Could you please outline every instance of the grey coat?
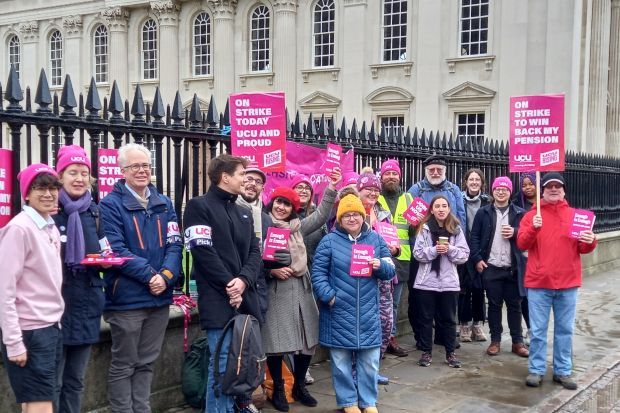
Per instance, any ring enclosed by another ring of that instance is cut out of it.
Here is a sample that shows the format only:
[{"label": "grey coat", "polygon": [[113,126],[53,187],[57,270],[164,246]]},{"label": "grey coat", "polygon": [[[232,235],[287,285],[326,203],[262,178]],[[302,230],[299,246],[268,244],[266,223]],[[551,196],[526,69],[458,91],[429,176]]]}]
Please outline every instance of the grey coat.
[{"label": "grey coat", "polygon": [[[278,354],[300,352],[311,350],[318,344],[319,315],[313,292],[309,272],[300,277],[292,277],[286,280],[282,280],[275,278],[269,278],[268,285],[268,301],[269,305],[264,326],[262,330],[264,351],[268,354]],[[301,226],[300,230],[304,236],[315,231],[326,223],[336,198],[336,192],[327,188],[320,204],[315,212],[301,220]]]}]

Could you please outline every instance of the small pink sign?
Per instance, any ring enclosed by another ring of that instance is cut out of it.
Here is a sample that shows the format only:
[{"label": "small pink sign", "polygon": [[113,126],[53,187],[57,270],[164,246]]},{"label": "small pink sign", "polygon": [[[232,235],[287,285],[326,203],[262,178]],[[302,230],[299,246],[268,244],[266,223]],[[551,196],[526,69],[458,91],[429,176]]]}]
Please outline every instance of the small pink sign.
[{"label": "small pink sign", "polygon": [[400,243],[397,232],[396,226],[386,222],[377,222],[375,225],[375,229],[381,236],[386,242],[389,246],[398,247]]},{"label": "small pink sign", "polygon": [[428,205],[421,197],[416,197],[412,202],[408,208],[403,214],[403,217],[413,226],[417,226],[426,214],[428,210]]},{"label": "small pink sign", "polygon": [[104,265],[119,266],[123,264],[127,261],[133,259],[130,257],[106,256],[88,256],[82,260],[79,264],[95,266],[100,265]]},{"label": "small pink sign", "polygon": [[564,154],[564,127],[565,95],[553,95],[515,96],[510,98],[509,172],[544,171],[561,171],[565,170]]},{"label": "small pink sign", "polygon": [[595,215],[592,211],[579,209],[575,209],[573,217],[571,224],[569,235],[572,238],[578,239],[582,231],[587,231],[592,230],[594,223],[595,219]]},{"label": "small pink sign", "polygon": [[4,227],[11,219],[11,210],[13,182],[12,159],[12,151],[7,149],[0,149],[0,228]]},{"label": "small pink sign", "polygon": [[374,258],[374,248],[372,245],[356,244],[352,244],[352,251],[350,271],[350,275],[354,277],[370,277],[372,274],[372,265],[369,261]]},{"label": "small pink sign", "polygon": [[102,199],[111,192],[116,182],[123,177],[122,171],[118,163],[118,149],[106,149],[102,148],[98,150],[98,181],[99,199]]},{"label": "small pink sign", "polygon": [[247,93],[231,94],[230,99],[230,114],[232,154],[248,159],[251,165],[259,168],[264,172],[280,172],[285,171],[286,155],[286,129],[285,96],[283,92],[276,92],[272,93]]},{"label": "small pink sign", "polygon": [[336,167],[340,168],[343,155],[342,147],[339,145],[330,143],[327,145],[326,158],[325,162],[322,167],[322,171],[326,174],[330,174]]},{"label": "small pink sign", "polygon": [[277,250],[288,250],[288,242],[290,235],[290,229],[283,228],[269,227],[267,231],[263,253],[263,260],[274,261],[275,259],[274,255]]}]

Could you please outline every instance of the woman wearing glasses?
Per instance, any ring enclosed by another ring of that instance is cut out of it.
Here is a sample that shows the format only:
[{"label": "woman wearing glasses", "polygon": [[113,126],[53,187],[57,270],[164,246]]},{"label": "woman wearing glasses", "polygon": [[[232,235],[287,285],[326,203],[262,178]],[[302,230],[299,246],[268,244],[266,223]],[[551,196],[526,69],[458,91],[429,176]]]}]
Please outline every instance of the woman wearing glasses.
[{"label": "woman wearing glasses", "polygon": [[[379,314],[379,283],[389,281],[396,273],[387,244],[365,221],[366,211],[360,199],[354,195],[347,195],[339,203],[336,228],[321,241],[317,249],[312,275],[312,280],[320,306],[320,344],[330,349],[333,385],[336,395],[337,405],[347,413],[360,413],[360,408],[366,413],[377,413],[376,405],[378,396],[377,378],[379,369],[381,338],[381,322]],[[352,269],[353,249],[356,245],[359,248],[367,247],[370,253],[366,266],[359,277]],[[353,363],[355,363],[356,378],[354,378]]]},{"label": "woman wearing glasses", "polygon": [[288,245],[292,261],[290,266],[270,270],[268,284],[268,308],[263,330],[263,344],[267,359],[267,364],[274,381],[273,406],[280,411],[289,411],[289,406],[286,398],[281,371],[284,354],[293,354],[295,383],[293,389],[293,397],[305,406],[313,407],[317,405],[317,401],[308,391],[305,384],[305,376],[318,341],[318,312],[311,285],[308,263],[308,252],[303,238],[326,224],[336,196],[336,186],[342,177],[337,169],[329,177],[329,185],[317,210],[301,220],[297,212],[300,208],[300,198],[292,188],[277,187],[272,194],[267,209],[275,227],[289,229],[290,233]]}]

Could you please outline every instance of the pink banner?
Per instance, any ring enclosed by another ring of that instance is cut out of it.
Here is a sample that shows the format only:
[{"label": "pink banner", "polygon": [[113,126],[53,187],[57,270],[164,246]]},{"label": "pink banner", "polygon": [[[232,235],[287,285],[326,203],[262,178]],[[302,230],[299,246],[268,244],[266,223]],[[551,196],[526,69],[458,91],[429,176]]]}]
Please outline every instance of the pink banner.
[{"label": "pink banner", "polygon": [[290,229],[283,228],[269,227],[265,238],[265,244],[263,252],[263,259],[271,261],[275,260],[274,254],[278,250],[288,250],[288,242],[290,235]]},{"label": "pink banner", "polygon": [[12,168],[12,151],[7,149],[0,149],[0,228],[4,227],[11,219],[11,210],[13,183],[13,178],[14,174]]},{"label": "pink banner", "polygon": [[253,166],[257,167],[266,172],[279,172],[285,170],[286,148],[286,130],[285,97],[284,92],[274,93],[249,93],[231,94],[230,99],[230,114],[232,155],[248,158]]},{"label": "pink banner", "polygon": [[354,244],[352,246],[352,252],[350,270],[350,275],[356,277],[370,277],[372,274],[372,265],[369,261],[374,257],[374,249],[372,245]]},{"label": "pink banner", "polygon": [[587,231],[592,230],[594,223],[595,219],[595,215],[592,211],[579,209],[575,209],[573,217],[571,224],[569,235],[572,238],[578,239],[582,231]]},{"label": "pink banner", "polygon": [[398,247],[400,243],[399,240],[396,226],[393,225],[387,222],[377,222],[375,225],[375,230],[379,233],[389,246]]},{"label": "pink banner", "polygon": [[428,205],[421,197],[416,197],[412,202],[408,208],[403,214],[403,218],[404,218],[413,226],[417,226],[426,214],[428,210]]},{"label": "pink banner", "polygon": [[[317,204],[322,197],[323,192],[328,184],[328,177],[320,172],[326,158],[326,153],[325,149],[287,141],[286,144],[286,168],[285,172],[271,173],[267,173],[267,181],[264,188],[263,195],[263,203],[268,204],[273,189],[279,186],[283,186],[290,187],[294,176],[298,174],[303,174],[308,176],[313,184],[314,202]],[[354,159],[354,153],[352,149],[343,154],[341,165],[341,171],[343,175],[347,172],[353,171]]]},{"label": "pink banner", "polygon": [[99,199],[103,199],[108,194],[112,191],[114,185],[119,179],[123,178],[123,175],[117,159],[118,153],[118,149],[98,149],[98,181]]},{"label": "pink banner", "polygon": [[564,106],[565,98],[563,94],[557,95],[520,96],[510,98],[510,129],[509,152],[509,172],[544,171],[561,171],[565,170],[564,157]]},{"label": "pink banner", "polygon": [[336,144],[328,143],[327,145],[326,158],[324,163],[322,167],[322,171],[326,174],[330,174],[336,166],[340,168],[343,154],[342,153],[342,147]]}]

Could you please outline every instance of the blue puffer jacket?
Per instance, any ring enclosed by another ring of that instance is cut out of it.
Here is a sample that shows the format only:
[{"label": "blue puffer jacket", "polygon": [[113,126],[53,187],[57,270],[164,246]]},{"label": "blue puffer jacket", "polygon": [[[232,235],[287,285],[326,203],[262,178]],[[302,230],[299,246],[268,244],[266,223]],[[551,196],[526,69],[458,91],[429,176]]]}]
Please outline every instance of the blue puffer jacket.
[{"label": "blue puffer jacket", "polygon": [[[115,185],[113,191],[100,202],[101,219],[105,233],[113,251],[121,256],[133,258],[119,267],[113,267],[106,271],[104,278],[106,299],[105,310],[124,310],[157,307],[171,304],[173,287],[181,271],[181,261],[182,241],[178,225],[177,217],[170,199],[158,193],[154,185],[149,185],[150,195],[146,210],[125,186],[125,180],[120,180]],[[155,273],[161,273],[166,268],[173,276],[165,276],[168,287],[159,297],[150,293],[149,282]]]},{"label": "blue puffer jacket", "polygon": [[[394,266],[386,243],[377,233],[364,224],[361,235],[354,241],[340,226],[322,239],[317,248],[312,269],[312,282],[320,306],[320,325],[319,340],[321,345],[332,348],[353,349],[367,349],[381,346],[381,329],[379,311],[379,292],[377,279],[390,280],[395,274]],[[371,278],[349,276],[352,248],[354,243],[374,246],[375,257],[382,258],[380,268],[373,271]],[[328,303],[335,296],[335,302],[331,308]]]}]

